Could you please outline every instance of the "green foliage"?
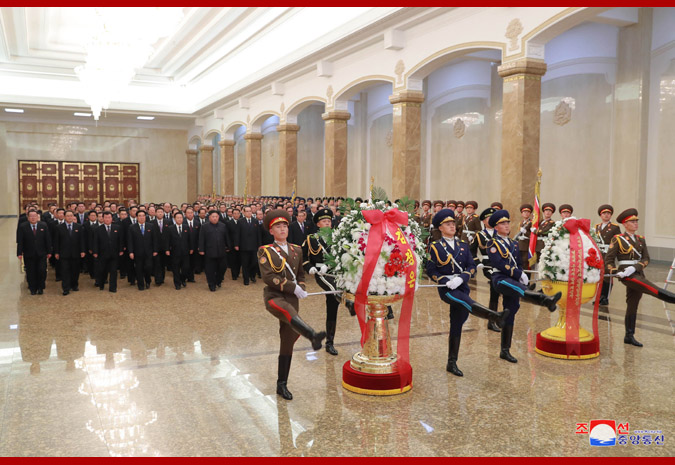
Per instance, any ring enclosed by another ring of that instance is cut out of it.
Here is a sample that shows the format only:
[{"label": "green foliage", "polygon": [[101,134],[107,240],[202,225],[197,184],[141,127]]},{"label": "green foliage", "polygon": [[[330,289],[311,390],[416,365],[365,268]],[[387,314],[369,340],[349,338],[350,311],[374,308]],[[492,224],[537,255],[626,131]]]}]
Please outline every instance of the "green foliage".
[{"label": "green foliage", "polygon": [[406,196],[402,198],[401,198],[397,204],[400,211],[405,211],[411,215],[415,215],[414,206],[415,201]]}]

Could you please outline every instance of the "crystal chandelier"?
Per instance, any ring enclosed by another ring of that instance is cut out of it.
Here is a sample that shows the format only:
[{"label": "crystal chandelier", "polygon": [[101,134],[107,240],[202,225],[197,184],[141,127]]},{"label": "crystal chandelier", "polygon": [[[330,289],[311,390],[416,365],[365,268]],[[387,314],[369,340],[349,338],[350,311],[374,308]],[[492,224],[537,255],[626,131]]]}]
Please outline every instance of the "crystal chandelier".
[{"label": "crystal chandelier", "polygon": [[153,44],[173,32],[183,17],[182,8],[143,7],[133,8],[119,8],[107,7],[93,9],[93,32],[84,46],[87,55],[85,64],[74,69],[83,86],[85,102],[90,106],[95,120],[98,120],[102,110],[107,109],[112,101],[116,99],[134,77],[137,69],[143,67],[154,51]]}]

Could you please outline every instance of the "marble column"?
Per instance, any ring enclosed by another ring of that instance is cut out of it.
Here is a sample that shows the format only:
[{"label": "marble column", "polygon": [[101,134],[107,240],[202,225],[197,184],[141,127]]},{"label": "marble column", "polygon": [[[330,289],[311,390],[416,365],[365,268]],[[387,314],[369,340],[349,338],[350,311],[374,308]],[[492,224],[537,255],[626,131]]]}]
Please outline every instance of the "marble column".
[{"label": "marble column", "polygon": [[186,149],[187,161],[187,167],[186,171],[187,175],[187,190],[188,202],[194,202],[197,198],[198,193],[197,184],[197,160],[198,150],[194,149]]},{"label": "marble column", "polygon": [[392,199],[401,198],[406,196],[412,199],[420,199],[421,140],[421,105],[424,100],[424,93],[420,91],[405,91],[396,93],[388,98],[393,106],[393,138],[392,191],[390,195]]},{"label": "marble column", "polygon": [[243,138],[247,141],[246,146],[246,177],[247,189],[246,194],[250,196],[261,196],[261,157],[262,143],[261,143],[263,136],[261,133],[246,133]]},{"label": "marble column", "polygon": [[281,124],[276,127],[279,137],[279,194],[288,196],[292,194],[293,184],[297,177],[297,136],[300,126],[293,124]]},{"label": "marble column", "polygon": [[221,161],[220,166],[221,172],[220,181],[221,179],[220,192],[223,195],[234,195],[234,171],[235,167],[234,160],[234,152],[235,140],[219,140]]},{"label": "marble column", "polygon": [[347,196],[347,136],[348,132],[347,127],[347,122],[352,115],[347,111],[331,111],[322,114],[325,124],[325,167],[324,171],[325,177],[325,195],[330,196]]},{"label": "marble column", "polygon": [[[498,71],[503,80],[502,144],[501,177],[501,196],[499,200],[510,213],[512,221],[517,222],[519,218],[518,209],[522,203],[532,203],[534,199],[534,191],[539,163],[540,117],[541,95],[541,77],[546,71],[546,64],[543,60],[525,58],[505,63],[499,67]],[[549,172],[549,176],[555,175]]]},{"label": "marble column", "polygon": [[202,145],[199,149],[201,156],[201,168],[199,190],[199,195],[211,195],[214,189],[213,182],[213,156],[214,146]]}]

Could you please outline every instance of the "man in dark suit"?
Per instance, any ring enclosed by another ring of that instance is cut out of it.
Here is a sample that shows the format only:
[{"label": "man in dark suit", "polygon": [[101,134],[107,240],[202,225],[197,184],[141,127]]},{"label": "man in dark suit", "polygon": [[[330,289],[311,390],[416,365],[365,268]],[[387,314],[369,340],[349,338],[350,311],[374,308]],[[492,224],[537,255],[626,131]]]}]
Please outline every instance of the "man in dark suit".
[{"label": "man in dark suit", "polygon": [[63,296],[70,294],[70,290],[79,291],[79,286],[80,261],[85,255],[84,231],[82,226],[75,221],[75,215],[71,210],[65,213],[65,222],[59,225],[56,229],[54,245],[54,255],[60,268]]},{"label": "man in dark suit", "polygon": [[302,210],[298,213],[297,220],[293,222],[290,226],[289,230],[288,241],[294,244],[301,246],[305,241],[307,236],[310,232],[309,228],[305,220],[306,218],[306,212]]},{"label": "man in dark suit", "polygon": [[232,212],[232,219],[225,222],[226,229],[234,247],[231,248],[227,255],[228,264],[231,270],[232,280],[237,280],[241,269],[241,263],[239,251],[237,247],[239,240],[241,216],[241,211],[236,207]]},{"label": "man in dark suit", "polygon": [[154,230],[158,227],[153,223],[146,223],[146,211],[138,211],[136,218],[137,222],[129,227],[127,235],[127,247],[129,254],[129,258],[133,261],[135,280],[140,291],[150,287],[151,280],[151,275],[153,267],[153,258],[158,254],[157,235]]},{"label": "man in dark suit", "polygon": [[194,274],[200,274],[203,269],[203,258],[197,251],[198,247],[199,233],[201,226],[200,221],[195,216],[194,207],[188,206],[185,211],[184,225],[190,233],[191,245],[193,252],[189,257],[191,273],[190,274],[191,278],[188,278],[188,282],[194,282]]},{"label": "man in dark suit", "polygon": [[47,270],[47,260],[51,257],[52,247],[51,235],[49,233],[47,225],[43,222],[39,221],[39,215],[37,211],[33,210],[28,212],[27,217],[28,221],[21,224],[17,233],[17,255],[20,260],[23,259],[29,288],[32,295],[39,294],[43,294]]},{"label": "man in dark suit", "polygon": [[97,215],[96,211],[92,210],[87,213],[88,220],[86,218],[83,228],[86,254],[85,259],[86,267],[91,279],[95,279],[96,275],[95,262],[93,255],[94,232],[100,225],[97,220]]},{"label": "man in dark suit", "polygon": [[261,244],[261,236],[258,221],[252,217],[251,207],[246,206],[244,209],[244,217],[239,222],[239,232],[238,236],[239,240],[234,247],[239,249],[244,285],[249,285],[249,280],[255,283],[256,267],[257,262],[256,257],[257,251]]},{"label": "man in dark suit", "polygon": [[226,253],[232,248],[230,238],[225,225],[219,222],[219,212],[214,210],[209,213],[209,222],[204,224],[200,230],[198,252],[205,257],[205,270],[209,288],[212,292],[216,290],[216,286],[220,286],[227,266]]},{"label": "man in dark suit", "polygon": [[97,280],[96,285],[103,291],[107,277],[109,280],[109,291],[114,293],[117,289],[117,273],[119,257],[123,254],[123,244],[121,226],[112,222],[112,213],[108,211],[103,213],[103,225],[99,226],[94,232],[93,255],[96,260],[97,268]]},{"label": "man in dark suit", "polygon": [[186,286],[186,280],[193,277],[189,262],[189,256],[193,254],[192,243],[189,230],[184,223],[183,212],[175,212],[174,217],[175,223],[167,228],[165,247],[164,247],[166,256],[170,258],[171,267],[173,275],[173,279],[176,290],[180,290],[181,288]]},{"label": "man in dark suit", "polygon": [[83,225],[87,220],[87,215],[85,205],[82,201],[77,204],[76,214],[75,212],[76,221],[78,224]]},{"label": "man in dark suit", "polygon": [[166,237],[168,233],[168,227],[171,223],[171,220],[166,218],[163,209],[157,209],[155,220],[151,222],[155,225],[154,231],[157,236],[156,241],[158,254],[153,259],[154,265],[153,267],[154,271],[155,283],[157,286],[161,286],[165,279],[165,272],[167,265],[168,258],[165,254],[165,248]]}]

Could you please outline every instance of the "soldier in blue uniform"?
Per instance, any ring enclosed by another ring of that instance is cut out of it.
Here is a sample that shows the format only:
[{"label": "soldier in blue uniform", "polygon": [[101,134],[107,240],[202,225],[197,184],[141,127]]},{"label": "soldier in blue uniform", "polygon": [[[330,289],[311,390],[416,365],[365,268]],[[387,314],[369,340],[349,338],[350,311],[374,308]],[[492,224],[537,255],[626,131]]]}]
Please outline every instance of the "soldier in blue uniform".
[{"label": "soldier in blue uniform", "polygon": [[529,280],[523,269],[517,241],[509,239],[510,229],[510,218],[507,210],[499,210],[489,217],[489,225],[495,229],[497,234],[487,245],[487,250],[490,263],[493,268],[492,285],[503,297],[504,309],[510,311],[501,333],[501,347],[500,358],[516,364],[518,360],[510,354],[510,350],[515,315],[520,307],[520,299],[546,307],[552,312],[556,310],[556,303],[562,295],[561,291],[551,297],[539,292],[530,291],[527,287]]},{"label": "soldier in blue uniform", "polygon": [[[482,211],[479,217],[484,226],[484,228],[476,234],[470,244],[470,248],[477,270],[482,270],[484,275],[487,279],[489,284],[490,290],[489,308],[494,311],[498,311],[499,299],[500,294],[496,290],[492,284],[492,274],[493,270],[487,252],[487,244],[493,239],[496,234],[495,230],[489,226],[488,221],[490,216],[495,213],[497,209],[490,207]],[[501,332],[501,328],[492,322],[488,322],[487,329],[497,332]],[[477,256],[480,249],[482,259]]]},{"label": "soldier in blue uniform", "polygon": [[468,280],[475,275],[476,268],[468,245],[455,238],[456,227],[454,210],[444,209],[435,215],[433,220],[434,228],[440,230],[442,238],[430,244],[430,253],[431,257],[426,267],[427,275],[436,282],[446,286],[438,288],[440,298],[450,305],[449,355],[446,370],[457,376],[463,376],[456,363],[458,358],[462,327],[470,313],[478,317],[487,319],[500,326],[508,316],[508,312],[498,313],[482,305],[470,298]]}]

